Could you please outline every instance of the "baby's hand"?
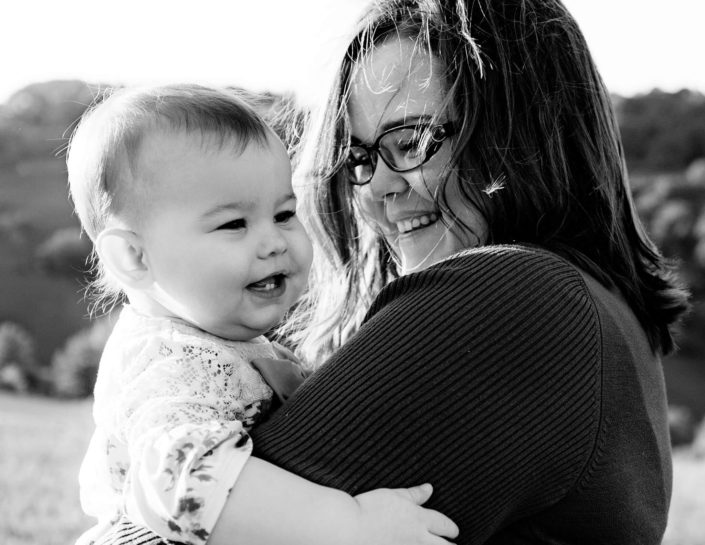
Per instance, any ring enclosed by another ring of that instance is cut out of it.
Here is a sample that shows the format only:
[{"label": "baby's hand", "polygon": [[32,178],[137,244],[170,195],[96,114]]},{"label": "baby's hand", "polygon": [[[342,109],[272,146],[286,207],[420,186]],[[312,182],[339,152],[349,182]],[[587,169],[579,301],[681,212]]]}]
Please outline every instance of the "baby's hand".
[{"label": "baby's hand", "polygon": [[256,358],[251,362],[267,383],[272,389],[277,399],[282,403],[286,401],[303,382],[307,378],[308,374],[301,366],[299,362],[293,353],[278,343],[271,343],[278,358],[277,359],[261,358]]},{"label": "baby's hand", "polygon": [[354,497],[359,507],[359,535],[355,542],[367,545],[439,545],[449,543],[445,538],[457,538],[459,530],[453,521],[439,512],[421,507],[430,497],[433,491],[430,483],[411,488],[395,489],[378,489],[358,495]]}]

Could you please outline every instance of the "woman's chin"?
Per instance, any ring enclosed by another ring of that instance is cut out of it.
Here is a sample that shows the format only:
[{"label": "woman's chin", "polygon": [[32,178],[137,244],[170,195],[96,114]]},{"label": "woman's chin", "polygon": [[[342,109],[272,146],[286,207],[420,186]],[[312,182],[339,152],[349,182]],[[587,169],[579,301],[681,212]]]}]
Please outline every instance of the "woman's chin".
[{"label": "woman's chin", "polygon": [[441,261],[462,250],[467,247],[440,221],[424,228],[398,235],[394,247],[400,260],[402,274],[408,274],[423,270]]}]

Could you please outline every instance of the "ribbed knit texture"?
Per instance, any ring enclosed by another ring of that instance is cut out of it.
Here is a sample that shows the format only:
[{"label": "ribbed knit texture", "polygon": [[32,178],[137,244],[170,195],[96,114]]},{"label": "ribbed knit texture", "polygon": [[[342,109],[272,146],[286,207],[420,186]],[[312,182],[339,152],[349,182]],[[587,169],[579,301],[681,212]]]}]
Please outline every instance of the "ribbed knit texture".
[{"label": "ribbed knit texture", "polygon": [[379,487],[402,487],[429,481],[436,489],[430,504],[453,518],[464,532],[458,543],[480,542],[499,526],[543,509],[560,499],[577,482],[596,444],[599,421],[600,334],[594,309],[580,274],[565,262],[546,253],[511,247],[486,247],[393,282],[377,297],[360,332],[299,390],[289,404],[254,433],[255,454],[313,481],[355,493]]}]

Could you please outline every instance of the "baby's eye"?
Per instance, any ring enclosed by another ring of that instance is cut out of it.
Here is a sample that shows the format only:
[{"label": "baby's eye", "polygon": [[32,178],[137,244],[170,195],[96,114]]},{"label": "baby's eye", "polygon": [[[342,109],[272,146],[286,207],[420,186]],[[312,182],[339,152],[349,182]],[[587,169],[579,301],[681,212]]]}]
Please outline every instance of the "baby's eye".
[{"label": "baby's eye", "polygon": [[246,223],[244,219],[237,219],[226,222],[218,227],[217,226],[217,230],[237,230],[246,228]]},{"label": "baby's eye", "polygon": [[288,210],[277,213],[274,217],[276,223],[286,223],[296,216],[295,210]]}]

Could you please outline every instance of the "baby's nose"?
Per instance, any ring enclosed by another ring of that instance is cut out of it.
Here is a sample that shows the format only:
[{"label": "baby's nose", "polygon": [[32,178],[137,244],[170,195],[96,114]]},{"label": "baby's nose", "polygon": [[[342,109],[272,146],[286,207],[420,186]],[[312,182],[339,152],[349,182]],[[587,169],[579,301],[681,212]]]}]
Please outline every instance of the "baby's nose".
[{"label": "baby's nose", "polygon": [[279,230],[275,228],[269,229],[262,235],[258,249],[258,257],[262,258],[262,259],[287,252],[287,242],[285,238]]}]

